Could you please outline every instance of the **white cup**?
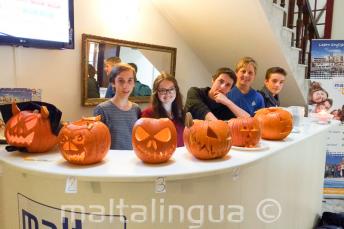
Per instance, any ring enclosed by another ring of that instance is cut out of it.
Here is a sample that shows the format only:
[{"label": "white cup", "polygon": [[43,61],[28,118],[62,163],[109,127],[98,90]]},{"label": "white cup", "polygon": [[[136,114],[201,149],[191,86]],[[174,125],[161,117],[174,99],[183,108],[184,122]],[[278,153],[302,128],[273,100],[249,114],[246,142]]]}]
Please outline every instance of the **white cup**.
[{"label": "white cup", "polygon": [[290,106],[289,108],[288,106],[288,111],[292,114],[293,118],[293,125],[294,127],[298,127],[301,126],[302,121],[305,114],[305,108],[301,106]]}]

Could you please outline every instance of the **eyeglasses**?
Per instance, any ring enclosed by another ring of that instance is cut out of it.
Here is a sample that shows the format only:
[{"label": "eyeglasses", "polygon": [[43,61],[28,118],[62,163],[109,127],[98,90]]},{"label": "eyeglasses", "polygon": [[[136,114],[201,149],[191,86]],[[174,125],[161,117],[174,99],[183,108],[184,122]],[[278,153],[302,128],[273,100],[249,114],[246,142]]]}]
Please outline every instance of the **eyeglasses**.
[{"label": "eyeglasses", "polygon": [[158,89],[158,93],[162,95],[171,94],[175,93],[176,91],[176,89],[175,88],[171,88],[169,89]]}]

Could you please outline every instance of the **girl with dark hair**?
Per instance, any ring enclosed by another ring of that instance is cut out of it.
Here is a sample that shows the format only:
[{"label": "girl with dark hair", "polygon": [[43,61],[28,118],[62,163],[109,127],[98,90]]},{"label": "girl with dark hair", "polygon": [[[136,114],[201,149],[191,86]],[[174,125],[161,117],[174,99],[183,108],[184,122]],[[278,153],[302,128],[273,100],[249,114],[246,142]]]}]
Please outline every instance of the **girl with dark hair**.
[{"label": "girl with dark hair", "polygon": [[161,73],[155,80],[153,84],[153,92],[151,96],[151,105],[142,112],[142,117],[161,118],[168,118],[173,121],[177,131],[177,147],[184,146],[183,139],[184,122],[184,118],[185,114],[183,110],[182,98],[177,81],[174,77],[166,73]]}]

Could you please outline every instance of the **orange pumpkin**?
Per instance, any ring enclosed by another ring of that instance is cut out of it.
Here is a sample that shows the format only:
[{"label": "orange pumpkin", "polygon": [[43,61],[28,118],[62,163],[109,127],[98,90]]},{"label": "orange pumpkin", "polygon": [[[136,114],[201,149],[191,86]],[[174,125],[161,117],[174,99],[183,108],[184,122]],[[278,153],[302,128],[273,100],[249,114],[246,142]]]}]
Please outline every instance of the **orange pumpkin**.
[{"label": "orange pumpkin", "polygon": [[5,137],[8,144],[14,146],[22,148],[26,148],[28,152],[35,153],[39,153],[46,152],[52,149],[57,143],[57,138],[52,132],[52,131],[49,119],[49,112],[46,106],[41,106],[40,112],[39,110],[31,111],[25,110],[21,112],[16,103],[12,103],[12,112],[13,116],[7,121],[5,129]]},{"label": "orange pumpkin", "polygon": [[111,140],[111,136],[108,128],[105,124],[100,121],[101,117],[100,115],[95,117],[81,118],[83,119],[70,123],[65,123],[62,129],[60,130],[58,138],[59,146],[60,151],[65,159],[69,162],[74,164],[85,165],[97,163],[101,161],[105,157],[108,152],[110,148]]},{"label": "orange pumpkin", "polygon": [[228,121],[228,125],[229,125],[231,131],[232,141],[232,145],[242,147],[255,147],[258,143],[260,141],[261,135],[260,123],[257,119],[250,117],[246,118],[234,118]]},{"label": "orange pumpkin", "polygon": [[293,119],[291,114],[287,111],[280,108],[275,107],[272,107],[268,108],[264,108],[257,111],[254,117],[261,123],[262,137],[263,139],[274,140],[281,140],[285,138],[289,135],[292,130],[293,126]]},{"label": "orange pumpkin", "polygon": [[226,122],[219,120],[214,121],[196,120],[192,120],[192,117],[190,113],[186,113],[186,126],[183,135],[184,143],[188,151],[196,157],[196,158],[205,160],[219,158],[225,156],[229,151],[231,147],[231,138],[229,126]]},{"label": "orange pumpkin", "polygon": [[139,118],[134,125],[132,135],[132,142],[134,151],[138,157],[144,162],[153,164],[162,163],[168,161],[174,152],[177,146],[177,134],[176,129],[172,121],[167,118],[156,119],[152,118]]}]

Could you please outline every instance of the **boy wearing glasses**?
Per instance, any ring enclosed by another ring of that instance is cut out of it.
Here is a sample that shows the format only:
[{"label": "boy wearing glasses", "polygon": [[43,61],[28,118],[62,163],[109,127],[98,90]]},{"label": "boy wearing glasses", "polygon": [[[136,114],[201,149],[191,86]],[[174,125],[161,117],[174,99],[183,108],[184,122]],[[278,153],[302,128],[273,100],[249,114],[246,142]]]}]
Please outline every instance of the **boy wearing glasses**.
[{"label": "boy wearing glasses", "polygon": [[248,113],[236,105],[229,99],[225,96],[230,92],[231,88],[235,85],[236,81],[236,76],[234,72],[229,68],[219,68],[216,72],[212,77],[212,84],[211,88],[207,87],[205,88],[201,88],[193,87],[188,90],[185,108],[186,112],[190,112],[195,119],[210,120],[214,120],[218,119],[223,120],[228,120],[232,118],[239,117],[249,117]]}]

